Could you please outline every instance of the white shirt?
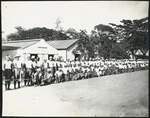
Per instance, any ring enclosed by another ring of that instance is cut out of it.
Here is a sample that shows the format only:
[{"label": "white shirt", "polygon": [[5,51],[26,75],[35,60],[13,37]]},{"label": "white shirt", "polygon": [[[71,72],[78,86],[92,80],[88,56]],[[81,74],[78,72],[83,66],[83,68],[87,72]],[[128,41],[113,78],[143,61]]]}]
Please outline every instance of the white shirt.
[{"label": "white shirt", "polygon": [[33,68],[35,68],[37,64],[34,62],[32,62]]},{"label": "white shirt", "polygon": [[105,69],[103,68],[105,67],[101,66],[99,68],[101,71]]},{"label": "white shirt", "polygon": [[62,69],[64,74],[67,74],[67,70],[69,70],[65,67],[63,68]]},{"label": "white shirt", "polygon": [[128,64],[128,68],[131,68],[131,64]]},{"label": "white shirt", "polygon": [[72,68],[70,67],[68,67],[69,72],[73,71],[72,70]]},{"label": "white shirt", "polygon": [[74,66],[75,64],[74,60],[73,62],[72,60],[71,65]]},{"label": "white shirt", "polygon": [[43,63],[44,68],[48,68],[48,63],[46,62]]},{"label": "white shirt", "polygon": [[92,72],[94,69],[93,65],[91,68]]},{"label": "white shirt", "polygon": [[123,67],[123,65],[121,64],[119,64],[119,69],[122,69]]},{"label": "white shirt", "polygon": [[74,62],[78,65],[79,63],[79,61]]},{"label": "white shirt", "polygon": [[86,70],[86,69],[82,67],[83,74]]},{"label": "white shirt", "polygon": [[25,64],[26,64],[26,68],[32,68],[31,64],[32,66],[32,61],[26,61]]},{"label": "white shirt", "polygon": [[15,61],[13,62],[16,68],[21,68],[21,63],[22,65],[21,61],[17,60],[13,60]]},{"label": "white shirt", "polygon": [[91,69],[87,68],[87,71],[90,72],[90,70]]},{"label": "white shirt", "polygon": [[97,68],[95,69],[96,73],[99,73],[99,68]]},{"label": "white shirt", "polygon": [[49,67],[53,67],[54,66],[54,62],[52,61],[48,61],[49,65]]},{"label": "white shirt", "polygon": [[108,68],[107,65],[104,65],[104,69],[107,69]]},{"label": "white shirt", "polygon": [[42,62],[40,61],[38,61],[37,64],[38,67],[41,67],[42,66]]},{"label": "white shirt", "polygon": [[4,61],[5,69],[11,69],[11,64],[13,63],[9,60],[10,61],[6,61],[8,60]]},{"label": "white shirt", "polygon": [[62,72],[58,71],[56,71],[55,75],[58,75],[58,77],[62,75]]}]

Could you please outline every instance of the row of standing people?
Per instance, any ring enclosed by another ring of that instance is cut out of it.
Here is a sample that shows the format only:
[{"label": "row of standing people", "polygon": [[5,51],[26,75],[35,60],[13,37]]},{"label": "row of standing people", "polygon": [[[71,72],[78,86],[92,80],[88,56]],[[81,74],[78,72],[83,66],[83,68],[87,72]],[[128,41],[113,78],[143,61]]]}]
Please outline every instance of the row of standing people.
[{"label": "row of standing people", "polygon": [[120,60],[100,60],[80,61],[53,61],[51,57],[48,61],[45,58],[44,62],[40,62],[40,58],[36,58],[31,60],[28,56],[28,60],[24,62],[21,62],[18,57],[13,60],[15,61],[11,61],[9,56],[7,56],[7,58],[3,65],[4,67],[3,72],[5,79],[5,86],[6,90],[9,90],[11,81],[13,81],[15,90],[16,89],[18,84],[18,88],[20,88],[20,84],[23,80],[25,86],[29,86],[33,85],[37,86],[45,84],[59,83],[62,82],[76,80],[85,79],[94,77],[98,77],[106,75],[117,74],[127,72],[132,72],[134,71],[148,69],[149,64],[148,61],[140,61]]}]

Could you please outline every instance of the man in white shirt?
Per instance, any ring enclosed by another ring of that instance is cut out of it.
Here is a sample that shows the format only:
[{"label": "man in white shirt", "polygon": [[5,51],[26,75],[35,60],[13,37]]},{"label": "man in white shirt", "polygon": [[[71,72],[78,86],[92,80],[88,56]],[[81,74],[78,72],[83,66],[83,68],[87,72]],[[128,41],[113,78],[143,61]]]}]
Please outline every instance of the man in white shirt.
[{"label": "man in white shirt", "polygon": [[119,73],[123,73],[123,67],[122,63],[119,63]]},{"label": "man in white shirt", "polygon": [[127,64],[128,72],[131,72],[131,70],[132,66],[131,68],[131,63],[128,62]]},{"label": "man in white shirt", "polygon": [[[32,77],[32,60],[31,62],[30,57],[26,58],[28,59],[25,63],[26,68],[25,75],[25,86],[28,86],[31,85]],[[27,85],[26,84],[27,82]]]},{"label": "man in white shirt", "polygon": [[55,72],[55,75],[56,83],[60,83],[61,82],[62,72],[61,68],[59,68],[58,71]]},{"label": "man in white shirt", "polygon": [[3,68],[4,66],[3,70],[4,69],[5,83],[5,88],[6,90],[10,90],[10,84],[12,76],[12,62],[10,60],[10,55],[8,55],[7,54],[6,59],[4,62]]},{"label": "man in white shirt", "polygon": [[15,90],[16,89],[16,85],[18,82],[18,88],[20,88],[20,83],[22,79],[22,73],[23,75],[22,70],[22,62],[18,59],[21,57],[18,56],[16,57],[15,57],[13,62],[14,66],[15,73],[14,86]]},{"label": "man in white shirt", "polygon": [[62,69],[63,75],[62,73],[64,81],[68,81],[69,80],[69,76],[68,73],[69,69],[68,68],[66,64]]},{"label": "man in white shirt", "polygon": [[34,75],[34,85],[36,86],[40,86],[41,84],[42,74],[41,67],[42,69],[42,64],[39,57],[38,56],[35,60],[35,67],[36,71]]}]

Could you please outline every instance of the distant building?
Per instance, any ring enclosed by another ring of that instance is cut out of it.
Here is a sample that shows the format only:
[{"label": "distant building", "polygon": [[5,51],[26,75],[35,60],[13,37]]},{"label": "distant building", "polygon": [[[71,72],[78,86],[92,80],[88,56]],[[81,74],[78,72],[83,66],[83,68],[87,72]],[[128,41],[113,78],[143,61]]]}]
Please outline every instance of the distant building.
[{"label": "distant building", "polygon": [[[2,46],[3,60],[8,53],[9,55],[10,53],[11,57],[20,56],[23,61],[27,60],[27,57],[36,57],[38,56],[42,62],[44,59],[48,59],[49,57],[50,56],[58,58],[62,58],[64,60],[74,60],[76,55],[75,55],[71,52],[77,47],[77,43],[78,39],[64,40],[46,41],[43,39],[32,39],[28,40],[20,40],[14,41],[2,42]],[[7,46],[7,50],[6,48]]]},{"label": "distant building", "polygon": [[65,60],[69,60],[67,59],[71,60],[74,60],[77,55],[76,53],[75,56],[72,52],[78,45],[78,39],[72,39],[70,40],[61,40],[47,41],[48,45],[49,44],[58,50],[58,55],[64,59]]},{"label": "distant building", "polygon": [[135,54],[135,58],[138,59],[148,59],[149,57],[149,50],[146,51],[145,49],[145,54],[143,54],[141,50],[137,50]]}]

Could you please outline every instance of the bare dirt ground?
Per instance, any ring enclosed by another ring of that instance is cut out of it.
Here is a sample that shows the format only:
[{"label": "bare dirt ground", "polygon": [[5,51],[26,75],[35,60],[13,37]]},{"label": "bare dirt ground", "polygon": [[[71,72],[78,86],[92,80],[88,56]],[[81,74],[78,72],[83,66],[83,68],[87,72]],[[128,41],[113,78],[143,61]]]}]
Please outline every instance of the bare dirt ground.
[{"label": "bare dirt ground", "polygon": [[143,117],[148,116],[148,85],[149,81],[148,75],[148,71],[139,71],[135,72],[129,73],[101,77],[83,80],[61,83],[38,87],[24,87],[20,89],[7,91],[3,91],[3,116],[98,116],[108,116],[133,117],[137,116],[138,117]]}]

